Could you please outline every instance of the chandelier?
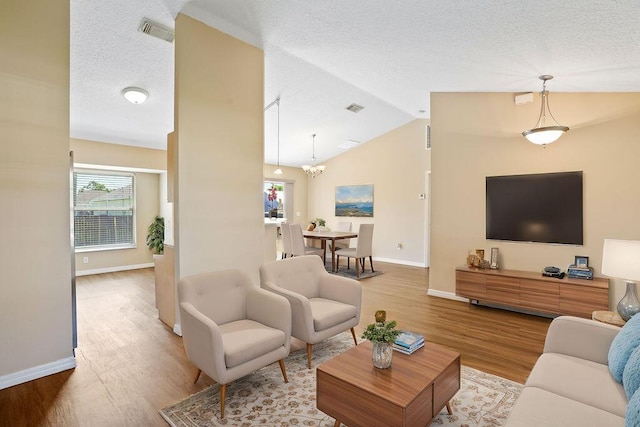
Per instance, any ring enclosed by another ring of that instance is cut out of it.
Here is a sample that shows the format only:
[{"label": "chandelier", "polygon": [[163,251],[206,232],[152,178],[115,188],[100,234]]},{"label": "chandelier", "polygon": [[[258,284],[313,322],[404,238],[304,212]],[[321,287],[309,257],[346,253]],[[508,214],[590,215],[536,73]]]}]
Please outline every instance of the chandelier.
[{"label": "chandelier", "polygon": [[321,165],[316,165],[315,148],[315,138],[316,134],[313,134],[312,137],[312,165],[302,165],[302,169],[310,176],[313,178],[323,173],[326,167],[327,166]]},{"label": "chandelier", "polygon": [[[546,89],[546,82],[554,77],[550,75],[543,75],[538,78],[543,81],[543,87],[541,93],[541,109],[538,121],[534,128],[523,131],[522,134],[525,137],[531,142],[538,145],[545,145],[555,141],[566,132],[569,130],[569,127],[560,125],[552,115],[548,103],[548,99],[549,93]],[[547,122],[547,113],[552,121],[548,127]]]}]

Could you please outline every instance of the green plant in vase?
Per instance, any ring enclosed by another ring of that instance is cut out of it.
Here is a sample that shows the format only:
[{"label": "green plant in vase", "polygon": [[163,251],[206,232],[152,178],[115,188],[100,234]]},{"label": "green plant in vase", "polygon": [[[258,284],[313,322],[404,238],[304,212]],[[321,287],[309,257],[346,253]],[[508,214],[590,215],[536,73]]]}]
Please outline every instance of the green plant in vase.
[{"label": "green plant in vase", "polygon": [[372,359],[374,367],[382,369],[388,368],[391,366],[393,351],[393,344],[401,332],[396,329],[397,323],[395,320],[387,322],[385,310],[378,310],[375,316],[376,322],[368,325],[362,335],[362,338],[371,341],[373,346]]},{"label": "green plant in vase", "polygon": [[164,250],[164,228],[165,230],[164,217],[156,216],[153,222],[149,225],[148,229],[148,233],[146,241],[148,248],[157,254],[163,254]]}]

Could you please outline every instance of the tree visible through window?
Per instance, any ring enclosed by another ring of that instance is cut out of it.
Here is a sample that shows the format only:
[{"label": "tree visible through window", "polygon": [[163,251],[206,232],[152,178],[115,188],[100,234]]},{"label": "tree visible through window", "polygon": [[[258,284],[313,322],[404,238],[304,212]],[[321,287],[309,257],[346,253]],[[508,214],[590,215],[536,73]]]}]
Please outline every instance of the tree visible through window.
[{"label": "tree visible through window", "polygon": [[73,192],[74,200],[74,227],[75,245],[76,249],[106,247],[127,247],[135,245],[135,212],[134,174],[112,174],[104,172],[74,172]]}]

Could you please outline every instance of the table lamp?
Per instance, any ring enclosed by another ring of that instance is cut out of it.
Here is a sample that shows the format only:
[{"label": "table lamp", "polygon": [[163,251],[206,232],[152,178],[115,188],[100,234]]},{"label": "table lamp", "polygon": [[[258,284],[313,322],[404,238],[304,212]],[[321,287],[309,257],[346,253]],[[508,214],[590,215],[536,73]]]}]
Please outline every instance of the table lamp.
[{"label": "table lamp", "polygon": [[626,280],[626,292],[624,296],[617,305],[617,310],[620,316],[626,321],[640,311],[640,302],[637,292],[637,287],[635,281],[640,281],[640,241],[625,240],[605,239],[603,250],[602,274],[615,278]]}]

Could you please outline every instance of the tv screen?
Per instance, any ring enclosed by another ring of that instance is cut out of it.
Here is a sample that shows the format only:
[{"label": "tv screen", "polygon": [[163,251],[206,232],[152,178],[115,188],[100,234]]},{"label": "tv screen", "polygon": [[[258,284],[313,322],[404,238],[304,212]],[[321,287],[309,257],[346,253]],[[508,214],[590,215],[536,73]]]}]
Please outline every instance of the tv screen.
[{"label": "tv screen", "polygon": [[499,240],[583,245],[583,175],[581,171],[553,173],[486,177],[486,239]]}]

